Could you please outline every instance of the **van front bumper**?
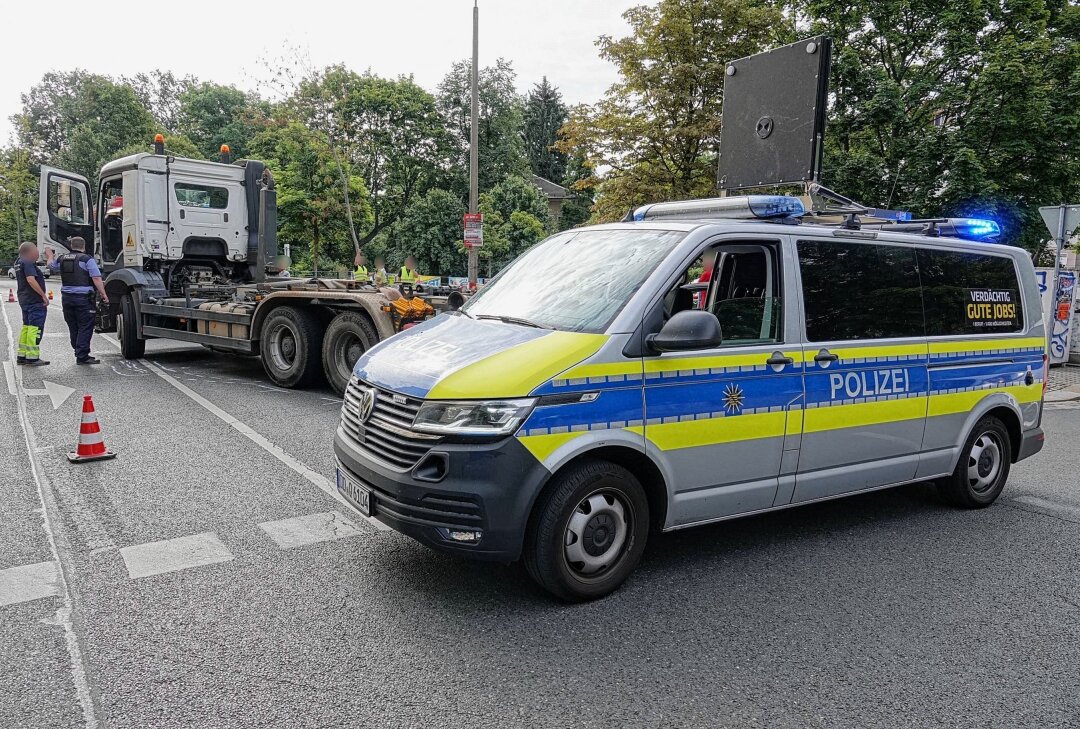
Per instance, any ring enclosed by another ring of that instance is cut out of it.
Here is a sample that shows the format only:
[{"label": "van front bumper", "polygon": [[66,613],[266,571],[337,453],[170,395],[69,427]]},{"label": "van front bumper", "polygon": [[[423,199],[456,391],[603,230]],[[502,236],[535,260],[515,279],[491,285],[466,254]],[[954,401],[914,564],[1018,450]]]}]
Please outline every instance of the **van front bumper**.
[{"label": "van front bumper", "polygon": [[[480,560],[510,563],[520,558],[529,515],[535,498],[550,474],[515,437],[510,437],[491,443],[442,443],[432,449],[419,465],[429,458],[439,458],[445,464],[444,475],[437,481],[417,479],[414,474],[419,468],[406,472],[392,468],[359,448],[338,428],[333,446],[340,467],[348,477],[371,491],[371,517],[431,548]],[[450,535],[480,531],[480,539],[475,542],[458,541]]]}]

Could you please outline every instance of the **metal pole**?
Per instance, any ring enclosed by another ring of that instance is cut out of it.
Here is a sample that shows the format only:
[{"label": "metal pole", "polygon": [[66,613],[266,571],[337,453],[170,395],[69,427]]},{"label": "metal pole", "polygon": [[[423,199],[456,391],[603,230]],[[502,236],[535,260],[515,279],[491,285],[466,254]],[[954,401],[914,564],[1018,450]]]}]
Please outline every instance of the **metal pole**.
[{"label": "metal pole", "polygon": [[[476,214],[478,203],[478,118],[479,112],[478,89],[478,43],[479,13],[477,4],[474,0],[473,19],[473,34],[471,80],[471,117],[469,162],[470,166],[469,212]],[[477,282],[478,270],[478,250],[471,246],[468,250],[468,279],[470,287],[474,287]]]},{"label": "metal pole", "polygon": [[1061,255],[1064,245],[1067,210],[1068,206],[1063,204],[1059,208],[1058,232],[1055,241],[1055,259],[1054,272],[1051,286],[1052,296],[1052,306],[1047,335],[1047,356],[1052,358],[1051,349],[1057,318],[1057,302]]}]

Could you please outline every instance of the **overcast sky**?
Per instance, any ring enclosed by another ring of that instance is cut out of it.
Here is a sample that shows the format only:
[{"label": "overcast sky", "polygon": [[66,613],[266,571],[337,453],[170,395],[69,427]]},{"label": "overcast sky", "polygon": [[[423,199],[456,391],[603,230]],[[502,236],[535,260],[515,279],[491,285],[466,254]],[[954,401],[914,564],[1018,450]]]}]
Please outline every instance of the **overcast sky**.
[{"label": "overcast sky", "polygon": [[[20,97],[48,71],[80,68],[112,76],[129,75],[158,68],[251,90],[265,74],[259,60],[281,56],[286,45],[305,47],[317,66],[340,62],[360,72],[368,68],[381,75],[413,74],[417,82],[432,92],[453,61],[471,55],[471,0],[337,0],[267,0],[260,2],[185,0],[178,2],[41,0],[3,3],[4,38],[0,42],[0,143],[13,132],[9,117],[20,109]],[[512,61],[522,92],[544,75],[561,88],[568,103],[595,101],[616,78],[614,67],[598,57],[594,43],[599,34],[623,35],[628,31],[621,12],[646,0],[480,0],[480,60],[482,68],[501,56]]]}]

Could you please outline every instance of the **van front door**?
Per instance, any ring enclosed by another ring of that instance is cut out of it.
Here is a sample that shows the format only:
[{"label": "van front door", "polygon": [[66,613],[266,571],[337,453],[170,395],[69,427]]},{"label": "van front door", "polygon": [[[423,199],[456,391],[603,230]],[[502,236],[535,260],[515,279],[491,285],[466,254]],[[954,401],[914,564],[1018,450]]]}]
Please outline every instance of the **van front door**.
[{"label": "van front door", "polygon": [[803,392],[801,347],[785,343],[784,323],[791,315],[783,289],[781,243],[777,239],[720,244],[709,250],[683,274],[649,316],[656,331],[673,314],[689,308],[707,308],[721,321],[722,345],[703,351],[656,353],[645,358],[645,444],[668,470],[674,491],[669,524],[685,525],[773,507],[782,473],[788,474],[790,494],[798,448],[790,451],[784,444],[797,441],[799,422],[796,411]]},{"label": "van front door", "polygon": [[39,250],[43,253],[46,246],[53,248],[59,255],[70,251],[66,242],[72,237],[82,237],[86,242],[86,252],[94,254],[94,225],[90,184],[86,178],[77,174],[42,165],[39,186],[38,225],[37,239]]},{"label": "van front door", "polygon": [[793,501],[802,502],[914,479],[924,430],[928,398],[927,341],[924,335],[922,296],[914,249],[908,246],[882,244],[871,241],[847,241],[831,239],[797,241],[805,326],[806,396],[803,438]]}]

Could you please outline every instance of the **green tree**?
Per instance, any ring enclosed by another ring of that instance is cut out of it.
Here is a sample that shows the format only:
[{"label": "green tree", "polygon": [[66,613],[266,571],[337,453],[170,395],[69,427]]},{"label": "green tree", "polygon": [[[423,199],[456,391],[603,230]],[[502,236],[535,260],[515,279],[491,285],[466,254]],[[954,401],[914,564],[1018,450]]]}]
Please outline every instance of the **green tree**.
[{"label": "green tree", "polygon": [[517,176],[510,176],[481,195],[481,203],[485,204],[489,210],[500,213],[504,220],[509,220],[513,213],[518,211],[527,213],[540,221],[545,228],[550,227],[550,213],[548,203],[540,190],[527,179]]},{"label": "green tree", "polygon": [[64,73],[49,73],[22,98],[22,111],[15,116],[20,144],[30,150],[36,161],[51,163],[81,174],[94,181],[102,164],[115,156],[117,152],[153,137],[154,120],[131,88],[101,76],[78,70]]},{"label": "green tree", "polygon": [[579,148],[594,169],[606,171],[597,182],[599,195],[593,214],[599,220],[618,219],[631,207],[656,200],[702,197],[714,193],[715,155],[719,132],[725,62],[755,53],[791,35],[791,23],[779,5],[750,0],[662,0],[655,5],[630,8],[624,15],[633,33],[618,40],[605,35],[597,41],[601,57],[616,64],[620,77],[599,103],[574,109],[558,146],[563,152]]},{"label": "green tree", "polygon": [[412,202],[394,228],[391,236],[392,244],[388,264],[396,268],[402,265],[408,255],[415,255],[420,271],[426,275],[464,275],[466,260],[461,242],[463,233],[462,222],[466,207],[456,195],[444,189],[433,189]]},{"label": "green tree", "polygon": [[883,0],[872,5],[845,5],[834,0],[811,0],[800,7],[815,28],[829,31],[836,44],[832,84],[835,100],[829,119],[824,167],[826,185],[869,204],[906,208],[920,215],[990,214],[1002,223],[1010,240],[1035,250],[1047,237],[1036,207],[1080,196],[1080,128],[1076,111],[1080,96],[1080,25],[1076,4],[1039,0],[1013,3],[1002,0],[941,6],[906,0]]},{"label": "green tree", "polygon": [[555,148],[559,130],[568,118],[568,110],[557,87],[551,85],[546,76],[530,90],[526,99],[523,116],[523,139],[525,150],[533,173],[548,180],[558,183],[565,177],[567,168],[567,157],[565,153]]},{"label": "green tree", "polygon": [[484,216],[484,244],[479,253],[481,259],[486,265],[489,277],[525,250],[546,236],[551,226],[548,205],[541,193],[532,183],[520,177],[510,177],[480,196],[478,208]]},{"label": "green tree", "polygon": [[[353,256],[353,248],[346,219],[343,196],[339,184],[341,172],[324,136],[295,121],[264,130],[251,141],[252,153],[265,162],[274,174],[278,192],[278,233],[280,242],[293,244],[295,260],[308,262],[313,268],[326,268],[334,264],[350,267]],[[370,197],[361,176],[346,167],[345,176],[348,181],[353,214],[359,225],[368,226],[373,220]]]},{"label": "green tree", "polygon": [[[181,135],[165,134],[165,145],[166,153],[175,156],[198,160],[205,159],[202,153],[192,141]],[[153,139],[142,143],[132,145],[114,154],[117,158],[140,153],[152,153],[154,149]]]},{"label": "green tree", "polygon": [[182,105],[182,96],[197,85],[197,80],[192,76],[177,77],[170,71],[155,70],[148,73],[141,72],[129,77],[122,77],[121,82],[131,87],[140,101],[152,115],[159,131],[168,135],[178,135]]},{"label": "green tree", "polygon": [[[500,58],[494,66],[480,69],[478,80],[479,117],[478,122],[478,184],[480,191],[489,190],[508,176],[526,174],[530,167],[525,152],[522,131],[524,105],[515,88],[516,75],[510,62]],[[471,116],[470,76],[471,62],[464,60],[454,63],[450,71],[438,86],[437,104],[453,137],[455,145],[455,183],[464,196],[467,191],[467,181]]]},{"label": "green tree", "polygon": [[0,151],[0,262],[5,264],[15,259],[19,243],[25,240],[36,240],[37,177],[31,169],[29,151],[18,147],[9,147]]},{"label": "green tree", "polygon": [[221,145],[228,145],[235,159],[247,156],[251,140],[265,123],[266,108],[257,99],[234,87],[205,82],[189,88],[180,95],[180,107],[178,115],[178,131],[193,142],[205,159],[217,159]]},{"label": "green tree", "polygon": [[289,103],[297,117],[310,127],[327,135],[332,152],[362,178],[370,193],[372,216],[370,224],[358,228],[364,231],[358,242],[364,246],[399,220],[412,201],[433,187],[445,170],[448,157],[448,137],[432,96],[414,83],[411,78],[386,79],[367,73],[360,75],[341,66],[332,66],[303,80]]}]

